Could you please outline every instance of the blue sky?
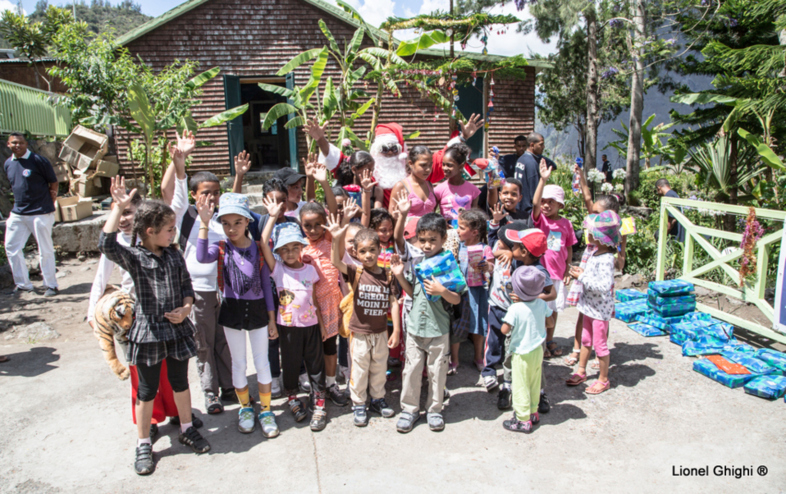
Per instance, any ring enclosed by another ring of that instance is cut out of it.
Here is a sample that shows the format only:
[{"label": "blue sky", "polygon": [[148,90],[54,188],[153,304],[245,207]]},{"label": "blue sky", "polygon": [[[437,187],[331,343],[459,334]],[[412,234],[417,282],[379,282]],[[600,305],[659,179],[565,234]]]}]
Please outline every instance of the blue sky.
[{"label": "blue sky", "polygon": [[[436,10],[447,10],[450,0],[346,0],[349,4],[353,5],[370,24],[377,26],[389,16],[409,17],[415,15],[429,13]],[[533,34],[525,36],[515,32],[515,26],[509,26],[507,32],[498,34],[496,29],[491,33],[488,49],[491,54],[509,55],[537,53],[545,55],[554,51],[554,44],[547,45],[543,43]],[[158,16],[180,4],[186,0],[136,0],[142,7],[143,14]],[[496,7],[493,13],[506,13],[515,15],[521,19],[526,19],[529,15],[527,10],[518,12],[514,6],[514,2],[510,1],[503,7]],[[483,47],[479,40],[471,40],[467,47],[469,51],[481,51]],[[22,0],[23,9],[29,12],[35,9],[36,0]],[[16,5],[17,0],[0,0],[0,11]],[[412,37],[411,33],[397,31],[396,35],[400,40]],[[52,5],[64,5],[71,2],[68,0],[49,0]],[[115,5],[120,0],[111,0]],[[91,0],[84,0],[87,4]]]}]

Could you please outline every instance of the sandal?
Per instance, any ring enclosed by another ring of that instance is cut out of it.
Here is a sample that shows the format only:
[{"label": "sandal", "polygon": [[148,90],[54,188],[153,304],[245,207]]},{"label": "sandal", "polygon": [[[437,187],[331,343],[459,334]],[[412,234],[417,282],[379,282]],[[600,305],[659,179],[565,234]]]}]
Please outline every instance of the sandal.
[{"label": "sandal", "polygon": [[450,365],[449,363],[449,368],[447,374],[448,375],[455,375],[457,374],[458,364],[455,365],[451,363]]},{"label": "sandal", "polygon": [[566,365],[572,366],[578,363],[580,355],[580,350],[573,349],[573,351],[566,357],[565,357],[564,361]]},{"label": "sandal", "polygon": [[597,370],[600,368],[598,359],[596,359],[590,362],[590,367],[595,370]]},{"label": "sandal", "polygon": [[587,376],[588,375],[584,374],[575,373],[570,376],[570,378],[566,380],[566,384],[569,386],[576,386],[580,384],[585,382],[587,380]]},{"label": "sandal", "polygon": [[610,387],[610,381],[607,381],[604,383],[599,380],[597,380],[585,391],[589,394],[596,395],[608,390]]},{"label": "sandal", "polygon": [[558,357],[563,355],[562,349],[561,351],[557,345],[553,340],[546,343],[546,347],[547,349],[550,353],[552,357]]}]

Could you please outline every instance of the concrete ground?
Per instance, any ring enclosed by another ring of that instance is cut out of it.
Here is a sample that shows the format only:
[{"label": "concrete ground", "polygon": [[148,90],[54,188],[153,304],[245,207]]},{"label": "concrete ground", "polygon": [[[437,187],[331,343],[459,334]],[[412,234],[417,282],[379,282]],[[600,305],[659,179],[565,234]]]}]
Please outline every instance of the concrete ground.
[{"label": "concrete ground", "polygon": [[[480,388],[469,345],[463,346],[460,373],[447,379],[452,396],[445,411],[446,431],[433,434],[422,419],[411,434],[397,434],[394,419],[373,418],[366,429],[353,427],[350,409],[329,406],[329,423],[325,431],[312,434],[306,421],[296,425],[281,399],[273,401],[282,434],[267,441],[258,430],[247,436],[236,431],[236,404],[219,416],[206,416],[194,365],[190,365],[194,407],[205,423],[203,433],[213,446],[211,452],[198,458],[178,443],[176,428],[164,424],[154,446],[158,470],[145,479],[134,474],[132,466],[136,435],[130,416],[129,381],[119,381],[108,368],[84,317],[94,265],[71,259],[58,268],[71,273],[61,279],[61,295],[52,300],[28,293],[19,297],[0,295],[0,353],[12,358],[0,368],[0,484],[0,492],[225,492],[229,490],[321,492],[483,492],[567,491],[654,492],[782,492],[786,483],[786,402],[771,402],[723,387],[691,370],[692,359],[681,356],[680,349],[663,338],[642,338],[616,319],[611,326],[611,390],[593,398],[583,392],[586,387],[568,388],[563,383],[572,371],[560,359],[549,361],[545,367],[552,409],[532,435],[509,433],[501,425],[510,414],[496,409],[496,395]],[[18,325],[45,321],[61,336],[40,341],[36,335],[19,336]],[[556,340],[567,350],[577,314],[572,308],[561,315]],[[713,475],[714,466],[750,467],[752,474],[738,479]],[[674,476],[674,469],[708,467],[710,475],[697,477]],[[399,411],[399,380],[389,383],[388,401]],[[757,472],[761,465],[769,471],[763,476]]]}]

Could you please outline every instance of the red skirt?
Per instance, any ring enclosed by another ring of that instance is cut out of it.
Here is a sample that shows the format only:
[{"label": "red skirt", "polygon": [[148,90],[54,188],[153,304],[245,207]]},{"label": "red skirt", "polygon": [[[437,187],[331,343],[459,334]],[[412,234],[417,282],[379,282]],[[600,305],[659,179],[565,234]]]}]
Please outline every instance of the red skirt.
[{"label": "red skirt", "polygon": [[[167,417],[174,417],[179,415],[175,403],[172,389],[168,379],[167,372],[166,359],[162,362],[159,383],[159,388],[154,400],[152,420],[151,423],[156,424],[162,423]],[[132,416],[134,424],[136,424],[135,406],[139,383],[136,366],[129,366],[132,388],[131,392],[132,404]]]}]

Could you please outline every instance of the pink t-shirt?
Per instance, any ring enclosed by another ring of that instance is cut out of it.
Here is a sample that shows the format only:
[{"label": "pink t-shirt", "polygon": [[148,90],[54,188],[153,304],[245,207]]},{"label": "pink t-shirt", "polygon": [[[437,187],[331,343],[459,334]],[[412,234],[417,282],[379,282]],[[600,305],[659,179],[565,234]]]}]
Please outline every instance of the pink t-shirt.
[{"label": "pink t-shirt", "polygon": [[547,249],[543,257],[543,264],[549,273],[552,280],[559,280],[563,279],[568,260],[567,257],[567,247],[577,244],[577,239],[572,225],[570,221],[562,217],[552,221],[543,214],[540,214],[536,221],[533,216],[534,226],[544,232],[547,236]]},{"label": "pink t-shirt", "polygon": [[313,304],[313,287],[320,279],[315,267],[305,263],[301,269],[288,268],[283,262],[277,262],[272,274],[277,290],[277,295],[280,304],[277,317],[277,324],[289,327],[305,327],[317,325],[318,321],[316,310]]},{"label": "pink t-shirt", "polygon": [[434,192],[440,204],[441,212],[443,216],[446,220],[457,220],[460,212],[464,209],[471,209],[473,201],[480,195],[480,191],[475,185],[470,182],[466,181],[460,186],[451,185],[447,180],[439,184],[434,188]]}]

